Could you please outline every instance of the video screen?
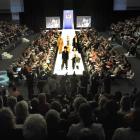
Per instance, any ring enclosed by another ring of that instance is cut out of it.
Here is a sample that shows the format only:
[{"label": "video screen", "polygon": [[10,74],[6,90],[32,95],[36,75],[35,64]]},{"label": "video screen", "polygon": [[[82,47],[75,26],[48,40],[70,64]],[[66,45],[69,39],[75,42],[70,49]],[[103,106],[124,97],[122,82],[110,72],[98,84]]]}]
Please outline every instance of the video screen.
[{"label": "video screen", "polygon": [[77,16],[77,28],[84,28],[91,27],[91,16]]},{"label": "video screen", "polygon": [[60,28],[60,17],[46,17],[46,28]]}]

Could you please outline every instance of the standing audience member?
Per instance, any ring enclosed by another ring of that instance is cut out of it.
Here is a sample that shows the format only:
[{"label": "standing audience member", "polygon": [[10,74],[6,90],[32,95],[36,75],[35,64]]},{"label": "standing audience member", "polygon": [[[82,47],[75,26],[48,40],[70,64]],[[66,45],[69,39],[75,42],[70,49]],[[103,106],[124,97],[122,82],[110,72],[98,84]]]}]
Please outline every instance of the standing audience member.
[{"label": "standing audience member", "polygon": [[67,136],[69,140],[78,140],[80,136],[79,134],[80,134],[81,129],[85,128],[89,128],[95,135],[96,133],[99,139],[100,140],[105,140],[105,135],[104,130],[101,124],[95,123],[93,117],[92,111],[90,106],[88,105],[90,104],[84,103],[82,104],[81,105],[79,109],[80,121],[78,124],[73,124],[69,129]]},{"label": "standing audience member", "polygon": [[14,135],[15,124],[15,120],[13,112],[8,108],[2,108],[4,109],[0,109],[0,138],[3,139],[10,139],[8,138],[13,139],[15,138]]},{"label": "standing audience member", "polygon": [[46,128],[46,122],[43,116],[39,114],[34,114],[30,115],[27,117],[23,126],[23,135],[25,139],[26,140],[46,140],[46,131],[47,133]]},{"label": "standing audience member", "polygon": [[17,103],[15,108],[16,120],[16,124],[24,124],[24,122],[26,118],[29,114],[28,105],[26,101],[21,101]]},{"label": "standing audience member", "polygon": [[112,140],[139,140],[140,138],[140,124],[139,126],[140,122],[140,110],[138,109],[139,110],[134,110],[134,111],[130,113],[129,120],[130,118],[129,122],[130,120],[130,126],[127,128],[120,128],[116,129],[116,131],[114,133]]},{"label": "standing audience member", "polygon": [[45,114],[49,111],[50,107],[50,105],[51,104],[47,103],[46,99],[46,95],[44,93],[40,93],[42,94],[39,94],[38,99],[39,99],[39,103],[38,110],[41,115],[45,116]]},{"label": "standing audience member", "polygon": [[9,96],[7,100],[7,105],[11,110],[15,115],[15,108],[17,101],[16,97],[12,96]]}]

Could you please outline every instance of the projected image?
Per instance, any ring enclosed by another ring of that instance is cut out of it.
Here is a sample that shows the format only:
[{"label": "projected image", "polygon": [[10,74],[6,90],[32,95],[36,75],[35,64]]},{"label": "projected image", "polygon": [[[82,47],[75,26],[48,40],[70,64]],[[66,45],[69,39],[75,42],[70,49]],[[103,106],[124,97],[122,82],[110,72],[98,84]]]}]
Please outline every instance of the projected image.
[{"label": "projected image", "polygon": [[82,28],[91,27],[91,16],[77,16],[77,28]]},{"label": "projected image", "polygon": [[46,28],[60,28],[60,17],[46,17]]},{"label": "projected image", "polygon": [[63,29],[73,29],[74,27],[74,20],[73,22],[74,18],[73,20],[73,14],[74,14],[73,10],[64,10],[63,13]]}]

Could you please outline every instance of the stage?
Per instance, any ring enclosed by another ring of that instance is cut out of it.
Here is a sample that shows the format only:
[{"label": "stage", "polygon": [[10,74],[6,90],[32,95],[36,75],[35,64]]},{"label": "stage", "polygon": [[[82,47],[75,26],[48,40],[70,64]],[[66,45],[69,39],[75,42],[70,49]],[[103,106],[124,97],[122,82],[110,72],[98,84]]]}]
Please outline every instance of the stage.
[{"label": "stage", "polygon": [[76,75],[82,75],[84,70],[84,66],[83,63],[81,56],[81,54],[79,55],[80,59],[80,63],[78,63],[78,67],[80,68],[77,68],[73,69],[72,66],[72,54],[73,54],[72,50],[73,46],[72,48],[72,42],[73,38],[75,35],[75,30],[73,29],[63,29],[62,32],[62,36],[64,43],[64,47],[67,43],[67,36],[69,36],[70,42],[70,50],[68,64],[68,68],[66,71],[65,66],[61,71],[62,58],[62,54],[57,53],[57,55],[55,65],[53,74],[62,75],[67,75],[65,74],[69,75],[73,75],[74,71]]}]

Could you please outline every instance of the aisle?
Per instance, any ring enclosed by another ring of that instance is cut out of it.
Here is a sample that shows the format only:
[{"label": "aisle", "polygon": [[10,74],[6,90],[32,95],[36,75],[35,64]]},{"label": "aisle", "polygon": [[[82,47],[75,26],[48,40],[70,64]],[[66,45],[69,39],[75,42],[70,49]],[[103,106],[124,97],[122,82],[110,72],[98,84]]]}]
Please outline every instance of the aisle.
[{"label": "aisle", "polygon": [[58,52],[55,64],[54,73],[54,74],[61,75],[65,75],[65,74],[69,75],[73,75],[74,71],[76,74],[77,75],[82,75],[84,70],[84,67],[83,62],[81,56],[80,54],[80,56],[81,60],[79,64],[78,63],[79,69],[76,69],[76,67],[73,71],[72,64],[72,42],[73,38],[75,35],[75,30],[73,29],[64,29],[66,30],[62,30],[62,36],[64,43],[64,47],[67,43],[67,36],[69,36],[70,40],[71,51],[70,51],[68,63],[68,70],[65,69],[65,66],[63,70],[61,70],[62,58],[62,54],[59,54]]}]

